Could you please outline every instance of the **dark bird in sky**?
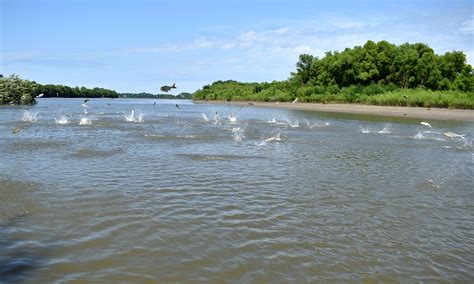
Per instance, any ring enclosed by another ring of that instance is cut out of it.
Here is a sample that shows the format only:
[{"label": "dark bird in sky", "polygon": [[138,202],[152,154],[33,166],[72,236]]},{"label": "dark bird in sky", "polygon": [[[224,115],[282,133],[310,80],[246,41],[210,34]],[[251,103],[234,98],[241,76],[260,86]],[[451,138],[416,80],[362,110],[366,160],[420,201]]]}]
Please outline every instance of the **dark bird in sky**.
[{"label": "dark bird in sky", "polygon": [[176,84],[174,82],[173,85],[169,86],[167,85],[161,86],[160,90],[164,92],[168,92],[172,89],[174,88],[178,88],[174,85]]}]

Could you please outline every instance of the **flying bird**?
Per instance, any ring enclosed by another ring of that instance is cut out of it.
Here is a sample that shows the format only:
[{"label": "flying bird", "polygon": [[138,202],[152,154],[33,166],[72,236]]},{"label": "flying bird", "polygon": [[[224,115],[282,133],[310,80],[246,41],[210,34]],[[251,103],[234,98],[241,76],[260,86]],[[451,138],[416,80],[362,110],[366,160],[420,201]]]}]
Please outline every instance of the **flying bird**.
[{"label": "flying bird", "polygon": [[168,92],[172,89],[174,88],[178,88],[174,85],[176,84],[174,82],[173,85],[169,86],[167,85],[161,86],[160,90],[164,92]]}]

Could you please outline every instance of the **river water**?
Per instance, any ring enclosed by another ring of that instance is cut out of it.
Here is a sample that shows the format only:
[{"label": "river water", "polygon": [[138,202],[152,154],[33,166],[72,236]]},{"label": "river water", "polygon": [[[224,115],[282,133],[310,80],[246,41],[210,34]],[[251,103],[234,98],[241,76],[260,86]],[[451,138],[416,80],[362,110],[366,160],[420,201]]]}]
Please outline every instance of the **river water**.
[{"label": "river water", "polygon": [[[90,99],[85,112],[80,99],[42,99],[33,107],[0,107],[0,282],[11,283],[122,282],[127,283],[231,283],[384,282],[472,282],[474,278],[474,141],[474,124],[465,122],[427,121],[432,127],[419,124],[423,120],[334,114],[232,105],[194,104],[190,101],[121,99]],[[445,136],[445,131],[465,135],[452,139]]]}]

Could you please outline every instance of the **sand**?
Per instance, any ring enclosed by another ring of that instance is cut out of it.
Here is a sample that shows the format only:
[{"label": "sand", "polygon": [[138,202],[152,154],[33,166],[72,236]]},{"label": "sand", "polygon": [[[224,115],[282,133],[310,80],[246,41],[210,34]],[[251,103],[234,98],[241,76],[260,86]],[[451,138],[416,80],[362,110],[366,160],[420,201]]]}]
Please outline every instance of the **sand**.
[{"label": "sand", "polygon": [[443,120],[466,121],[474,122],[474,110],[453,109],[431,108],[409,107],[379,106],[366,105],[348,104],[329,104],[307,103],[300,103],[282,102],[278,103],[268,102],[242,102],[206,101],[193,101],[196,103],[227,104],[249,106],[267,107],[293,109],[296,110],[308,110],[321,112],[338,113],[358,114],[384,116],[428,119]]}]

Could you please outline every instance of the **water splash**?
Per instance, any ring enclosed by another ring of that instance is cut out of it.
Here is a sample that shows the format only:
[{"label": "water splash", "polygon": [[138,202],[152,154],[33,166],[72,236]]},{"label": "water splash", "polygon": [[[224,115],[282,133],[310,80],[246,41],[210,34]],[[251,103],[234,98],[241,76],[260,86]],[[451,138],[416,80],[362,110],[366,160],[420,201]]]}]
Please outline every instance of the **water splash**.
[{"label": "water splash", "polygon": [[281,134],[279,133],[274,136],[267,138],[262,141],[256,144],[259,146],[262,146],[267,144],[268,143],[273,142],[277,142],[282,141]]},{"label": "water splash", "polygon": [[201,114],[201,119],[206,122],[209,122],[209,119],[206,114]]},{"label": "water splash", "polygon": [[79,123],[79,125],[91,125],[91,121],[92,122],[90,118],[84,117],[82,117]]},{"label": "water splash", "polygon": [[360,132],[366,134],[371,133],[371,132],[367,127],[359,126],[360,130]]},{"label": "water splash", "polygon": [[137,115],[133,109],[129,115],[124,115],[126,121],[131,122],[143,122],[143,116],[145,116],[141,113],[137,113]]},{"label": "water splash", "polygon": [[311,129],[316,128],[314,127],[321,128],[326,127],[330,125],[329,122],[327,122],[323,124],[317,122],[313,123],[312,123],[307,119],[305,119],[306,126]]},{"label": "water splash", "polygon": [[231,124],[235,124],[237,121],[237,117],[235,116],[230,116],[229,114],[228,119],[230,123]]},{"label": "water splash", "polygon": [[220,124],[220,117],[217,112],[218,111],[215,111],[212,116],[211,119],[212,119],[214,124]]},{"label": "water splash", "polygon": [[464,141],[463,147],[470,147],[470,148],[474,147],[473,144],[473,142],[474,140],[470,140],[466,138],[463,138],[463,143]]},{"label": "water splash", "polygon": [[39,113],[35,112],[26,111],[23,113],[22,120],[22,121],[29,122],[36,122],[37,120],[37,114]]},{"label": "water splash", "polygon": [[285,117],[285,120],[288,125],[293,128],[295,128],[299,127],[299,121],[297,120],[293,121],[292,122],[289,118]]},{"label": "water splash", "polygon": [[69,122],[69,120],[67,116],[61,115],[58,117],[53,118],[55,119],[56,124],[68,124]]},{"label": "water splash", "polygon": [[383,129],[377,132],[377,133],[382,134],[389,134],[391,133],[390,126],[391,125],[386,125]]},{"label": "water splash", "polygon": [[242,142],[245,137],[244,134],[244,129],[237,127],[232,129],[233,140],[236,142]]},{"label": "water splash", "polygon": [[418,133],[412,137],[413,139],[420,140],[426,139],[426,138],[421,131],[418,131]]}]

